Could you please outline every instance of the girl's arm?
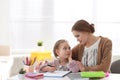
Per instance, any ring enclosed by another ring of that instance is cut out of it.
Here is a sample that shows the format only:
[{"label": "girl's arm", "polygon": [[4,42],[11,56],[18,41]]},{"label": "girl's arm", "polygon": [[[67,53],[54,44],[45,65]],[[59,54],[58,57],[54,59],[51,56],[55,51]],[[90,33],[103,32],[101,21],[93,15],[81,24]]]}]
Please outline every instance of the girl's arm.
[{"label": "girl's arm", "polygon": [[41,71],[46,72],[53,72],[57,69],[56,68],[55,66],[46,66],[42,68]]},{"label": "girl's arm", "polygon": [[55,60],[54,60],[51,62],[45,61],[45,62],[42,66],[40,70],[40,71],[45,72],[55,72],[53,71],[57,70],[57,68],[55,64],[54,65]]}]

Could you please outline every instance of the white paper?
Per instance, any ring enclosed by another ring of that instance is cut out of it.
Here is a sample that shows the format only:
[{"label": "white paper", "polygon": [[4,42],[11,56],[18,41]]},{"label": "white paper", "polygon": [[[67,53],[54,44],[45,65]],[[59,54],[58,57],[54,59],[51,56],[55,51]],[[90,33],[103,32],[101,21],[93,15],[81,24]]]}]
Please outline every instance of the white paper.
[{"label": "white paper", "polygon": [[56,71],[52,72],[48,72],[42,74],[44,74],[44,77],[58,77],[56,78],[60,77],[64,77],[66,75],[70,73],[70,71]]}]

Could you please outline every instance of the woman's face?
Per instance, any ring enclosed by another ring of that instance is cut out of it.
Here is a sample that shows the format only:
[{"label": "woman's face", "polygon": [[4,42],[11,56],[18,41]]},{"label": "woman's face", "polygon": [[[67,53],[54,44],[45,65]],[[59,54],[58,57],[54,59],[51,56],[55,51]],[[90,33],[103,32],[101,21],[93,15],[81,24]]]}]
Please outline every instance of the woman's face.
[{"label": "woman's face", "polygon": [[87,42],[89,34],[88,32],[81,31],[81,32],[73,30],[73,32],[72,30],[73,34],[77,40],[77,41],[81,42],[79,43],[85,45]]},{"label": "woman's face", "polygon": [[58,51],[56,52],[60,58],[64,58],[65,59],[69,57],[71,52],[69,44],[66,42],[62,43],[61,43],[59,47],[60,48],[56,50]]}]

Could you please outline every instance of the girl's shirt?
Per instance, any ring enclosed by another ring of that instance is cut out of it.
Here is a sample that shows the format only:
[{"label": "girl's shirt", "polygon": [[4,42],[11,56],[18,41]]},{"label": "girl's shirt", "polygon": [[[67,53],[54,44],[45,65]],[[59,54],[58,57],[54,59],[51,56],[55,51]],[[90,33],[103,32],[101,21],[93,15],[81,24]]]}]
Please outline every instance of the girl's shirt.
[{"label": "girl's shirt", "polygon": [[58,58],[54,59],[54,60],[50,62],[46,61],[45,63],[41,64],[40,68],[40,72],[42,72],[41,69],[46,66],[54,66],[52,65],[56,66],[58,71],[67,71],[78,72],[79,71],[79,67],[77,65],[75,60],[73,60],[69,63],[65,63],[67,64],[63,66],[64,65],[60,65],[60,61],[59,58]]}]

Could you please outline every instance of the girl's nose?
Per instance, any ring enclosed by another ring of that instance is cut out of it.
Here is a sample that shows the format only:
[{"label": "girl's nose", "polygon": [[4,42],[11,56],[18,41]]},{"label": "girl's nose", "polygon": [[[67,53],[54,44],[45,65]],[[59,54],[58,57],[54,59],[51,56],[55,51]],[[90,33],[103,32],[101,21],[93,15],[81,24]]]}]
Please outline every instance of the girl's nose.
[{"label": "girl's nose", "polygon": [[68,48],[67,53],[70,54],[70,50]]},{"label": "girl's nose", "polygon": [[70,48],[68,48],[67,51],[70,51]]},{"label": "girl's nose", "polygon": [[78,37],[77,40],[78,41],[79,41]]}]

